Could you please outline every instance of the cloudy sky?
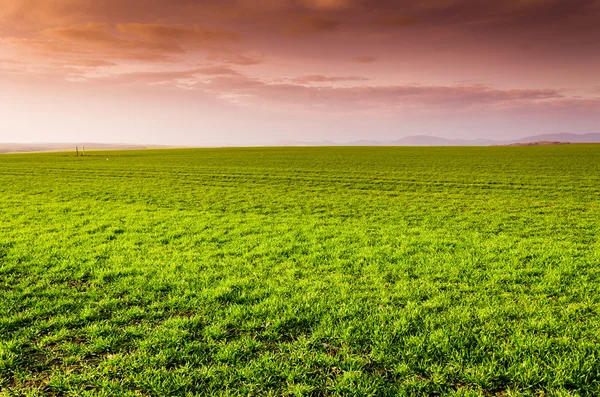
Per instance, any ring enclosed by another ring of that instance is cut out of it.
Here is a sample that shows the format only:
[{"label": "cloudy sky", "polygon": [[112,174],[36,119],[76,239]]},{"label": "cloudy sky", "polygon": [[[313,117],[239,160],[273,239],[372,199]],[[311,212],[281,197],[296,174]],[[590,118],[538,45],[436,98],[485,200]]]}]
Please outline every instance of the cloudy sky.
[{"label": "cloudy sky", "polygon": [[561,132],[600,132],[600,0],[223,0],[0,0],[0,142],[70,142],[77,141],[182,144],[256,144],[288,140],[313,141],[318,140],[393,139],[420,134],[462,138],[515,138],[527,135]]}]

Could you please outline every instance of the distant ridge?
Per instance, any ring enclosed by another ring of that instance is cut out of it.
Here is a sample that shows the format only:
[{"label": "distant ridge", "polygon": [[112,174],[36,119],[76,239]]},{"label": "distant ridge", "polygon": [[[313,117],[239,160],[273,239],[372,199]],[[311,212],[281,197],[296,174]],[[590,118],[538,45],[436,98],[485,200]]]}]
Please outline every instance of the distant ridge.
[{"label": "distant ridge", "polygon": [[600,133],[577,134],[569,133],[559,133],[557,134],[547,134],[527,137],[510,142],[513,143],[541,142],[549,142],[572,143],[600,143]]},{"label": "distant ridge", "polygon": [[527,142],[513,143],[506,145],[500,145],[503,146],[540,146],[561,145],[566,145],[570,144],[572,143],[568,142],[546,141],[537,141],[533,142]]},{"label": "distant ridge", "polygon": [[411,136],[403,138],[391,142],[389,142],[395,146],[487,146],[494,145],[497,141],[486,139],[476,139],[472,140],[458,139],[449,139],[430,136]]},{"label": "distant ridge", "polygon": [[219,145],[185,146],[152,145],[130,144],[80,143],[0,143],[0,153],[36,152],[53,151],[74,151],[76,146],[81,147],[85,146],[86,150],[131,150],[160,149],[188,147],[214,147],[273,146],[281,147],[310,146],[536,146],[572,143],[600,143],[600,133],[577,134],[569,133],[559,133],[530,136],[514,140],[505,141],[486,139],[451,139],[433,136],[423,135],[410,136],[388,141],[359,140],[342,143],[327,140],[312,142],[293,141],[289,140],[275,143],[256,145]]},{"label": "distant ridge", "polygon": [[457,139],[450,139],[432,136],[421,135],[417,136],[410,136],[391,141],[382,141],[360,140],[343,143],[328,141],[311,142],[291,141],[282,141],[277,143],[276,146],[491,146],[499,143],[498,141],[482,139],[471,140]]},{"label": "distant ridge", "polygon": [[276,146],[486,146],[517,145],[531,143],[557,144],[566,143],[600,143],[600,133],[577,134],[567,133],[558,133],[556,134],[546,134],[526,137],[514,140],[506,140],[506,141],[486,139],[451,139],[425,135],[410,136],[391,141],[381,141],[361,140],[344,143],[340,143],[328,141],[314,142],[286,141],[278,142]]}]

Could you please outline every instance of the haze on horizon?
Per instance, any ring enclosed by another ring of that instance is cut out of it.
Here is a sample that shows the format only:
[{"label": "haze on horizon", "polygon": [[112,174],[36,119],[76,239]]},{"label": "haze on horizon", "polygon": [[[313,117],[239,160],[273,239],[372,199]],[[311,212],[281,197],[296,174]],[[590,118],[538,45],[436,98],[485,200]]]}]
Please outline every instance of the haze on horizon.
[{"label": "haze on horizon", "polygon": [[600,119],[600,0],[509,0],[489,3],[476,0],[257,0],[0,0],[0,142],[118,142],[184,145],[261,143],[285,140],[314,141],[391,140],[410,135],[425,134],[448,138],[513,139],[528,135],[563,132],[578,133],[599,132]]}]

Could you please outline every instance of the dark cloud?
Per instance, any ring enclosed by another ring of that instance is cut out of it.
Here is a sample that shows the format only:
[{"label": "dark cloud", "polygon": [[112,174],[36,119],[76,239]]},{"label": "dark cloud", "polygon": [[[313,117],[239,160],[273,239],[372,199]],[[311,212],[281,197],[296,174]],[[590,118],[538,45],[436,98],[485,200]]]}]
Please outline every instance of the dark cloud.
[{"label": "dark cloud", "polygon": [[[319,13],[356,21],[362,18],[380,20],[385,24],[398,25],[410,24],[417,20],[424,23],[489,23],[500,20],[513,20],[522,23],[545,23],[566,19],[576,16],[595,16],[600,11],[599,0],[507,0],[494,2],[478,0],[258,0],[146,0],[141,3],[137,0],[0,0],[0,20],[47,24],[63,24],[77,19],[81,22],[96,21],[115,23],[126,21],[142,22],[179,20],[183,23],[195,20],[207,22],[217,17],[248,16],[258,16],[262,13],[295,15],[303,11]],[[257,9],[260,13],[251,13]],[[279,15],[275,20],[281,20]]]},{"label": "dark cloud", "polygon": [[[537,62],[537,67],[528,69],[547,73],[548,81],[554,81],[557,74],[566,81],[579,78],[578,73],[566,77],[553,69],[562,62],[588,67],[598,65],[597,43],[600,39],[600,0],[509,0],[493,2],[476,0],[168,0],[0,0],[0,31],[3,46],[21,51],[25,63],[32,65],[64,63],[76,68],[105,69],[96,72],[119,73],[118,80],[140,83],[170,83],[183,80],[198,81],[217,93],[276,100],[282,103],[362,104],[394,107],[397,103],[435,106],[442,104],[466,105],[557,101],[565,92],[561,90],[503,90],[481,85],[438,86],[392,85],[400,81],[449,81],[471,78],[461,73],[463,68],[471,68],[477,80],[511,86],[514,72]],[[279,76],[263,80],[240,75],[232,66],[254,70],[260,76]],[[388,85],[347,87],[370,78]],[[476,65],[485,61],[487,65],[502,63],[503,70],[490,71]],[[208,62],[226,66],[195,68]],[[522,87],[529,84],[523,77],[513,86]],[[505,81],[488,79],[504,72]],[[435,48],[446,48],[444,54],[434,53]],[[21,68],[34,74],[38,68]],[[211,82],[204,82],[206,76],[214,77]],[[302,76],[288,79],[281,76]]]},{"label": "dark cloud", "polygon": [[351,0],[237,0],[235,5],[243,8],[265,10],[293,10],[304,9],[329,11],[342,10],[348,8],[355,3]]},{"label": "dark cloud", "polygon": [[391,20],[398,17],[400,22],[410,22],[414,19],[425,21],[436,21],[444,23],[452,22],[459,23],[482,23],[510,19],[533,22],[547,22],[551,20],[559,20],[586,13],[599,4],[598,0],[509,0],[494,2],[475,0],[424,0],[416,2],[405,0],[376,0],[360,3],[363,12],[371,12],[387,18],[392,15]]},{"label": "dark cloud", "polygon": [[[447,28],[470,31],[476,30],[480,37],[507,38],[507,32],[514,41],[520,34],[533,32],[541,39],[580,37],[600,39],[600,0],[507,0],[494,2],[478,0],[211,0],[145,0],[141,6],[139,0],[0,0],[0,36],[7,25],[20,32],[37,27],[56,29],[67,25],[68,30],[57,30],[55,34],[69,35],[88,40],[107,40],[106,24],[119,27],[121,31],[145,40],[185,41],[199,43],[218,40],[236,40],[240,34],[249,35],[258,32],[271,32],[283,28],[288,36],[339,30],[359,36],[366,31],[381,29],[395,30],[399,27],[418,26],[424,29]],[[84,26],[93,20],[98,26]]]},{"label": "dark cloud", "polygon": [[352,0],[304,0],[300,2],[306,6],[314,9],[327,10],[334,10],[345,9],[349,7],[353,4]]}]

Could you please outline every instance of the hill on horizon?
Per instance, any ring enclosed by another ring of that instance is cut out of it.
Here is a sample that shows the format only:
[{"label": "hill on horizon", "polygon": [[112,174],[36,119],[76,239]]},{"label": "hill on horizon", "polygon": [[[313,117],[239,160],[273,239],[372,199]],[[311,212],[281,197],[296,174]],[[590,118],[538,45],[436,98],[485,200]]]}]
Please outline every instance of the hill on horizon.
[{"label": "hill on horizon", "polygon": [[345,143],[338,143],[330,141],[310,142],[286,141],[279,142],[278,146],[486,146],[509,145],[522,143],[545,142],[570,143],[600,143],[600,133],[577,134],[569,133],[559,133],[555,134],[548,134],[528,136],[523,138],[512,140],[472,139],[452,139],[426,135],[419,135],[409,136],[390,141],[357,140]]},{"label": "hill on horizon", "polygon": [[[547,144],[570,143],[600,143],[600,133],[577,134],[569,133],[559,133],[555,134],[546,134],[530,136],[513,140],[469,139],[452,139],[426,135],[417,135],[404,137],[390,141],[360,140],[345,142],[337,142],[326,140],[312,142],[294,141],[280,141],[273,144],[237,145],[192,145],[184,147],[214,147],[275,146],[279,147],[292,146],[487,146],[518,145],[532,143]],[[61,151],[74,151],[76,146],[90,151],[99,150],[134,150],[175,148],[184,146],[131,144],[83,143],[0,143],[0,153],[15,153]]]}]

